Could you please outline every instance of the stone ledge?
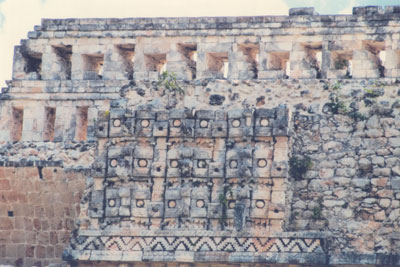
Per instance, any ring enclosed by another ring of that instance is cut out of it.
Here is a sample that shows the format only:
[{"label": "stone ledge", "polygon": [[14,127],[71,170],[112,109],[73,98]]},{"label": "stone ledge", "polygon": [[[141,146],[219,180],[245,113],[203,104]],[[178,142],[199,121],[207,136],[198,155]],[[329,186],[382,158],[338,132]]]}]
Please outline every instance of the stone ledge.
[{"label": "stone ledge", "polygon": [[166,261],[177,262],[219,262],[242,263],[268,263],[317,264],[329,265],[333,264],[344,265],[380,265],[395,266],[400,265],[400,255],[374,254],[347,254],[329,255],[325,253],[293,253],[271,252],[262,253],[248,252],[208,252],[204,251],[196,252],[178,251],[174,252],[130,251],[108,251],[88,250],[84,251],[72,250],[66,250],[63,255],[63,259],[68,262],[87,262],[100,260],[114,262]]},{"label": "stone ledge", "polygon": [[[185,237],[189,236],[228,237],[247,237],[253,235],[249,232],[243,231],[242,232],[224,231],[219,231],[217,234],[215,231],[199,230],[182,230],[178,231],[174,230],[142,230],[134,233],[130,230],[122,230],[118,231],[106,230],[103,231],[99,230],[79,230],[77,233],[78,236],[84,236],[91,237],[104,236],[111,237],[115,236],[138,237],[169,237],[180,236]],[[302,231],[298,232],[273,232],[267,233],[259,237],[272,238],[325,238],[330,236],[330,234],[326,232],[314,231]]]}]

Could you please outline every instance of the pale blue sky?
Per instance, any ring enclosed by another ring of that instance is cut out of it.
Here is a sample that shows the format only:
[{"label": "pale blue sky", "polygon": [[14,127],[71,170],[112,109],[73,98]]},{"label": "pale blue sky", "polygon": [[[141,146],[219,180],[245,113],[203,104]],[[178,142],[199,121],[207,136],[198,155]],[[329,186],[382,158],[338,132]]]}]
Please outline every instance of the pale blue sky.
[{"label": "pale blue sky", "polygon": [[400,5],[400,0],[0,0],[0,88],[5,85],[4,81],[11,79],[13,47],[19,44],[21,39],[26,38],[27,32],[32,30],[34,26],[40,24],[41,18],[95,17],[152,17],[211,16],[241,16],[264,15],[287,15],[290,7],[314,7],[319,14],[351,14],[352,6],[379,5]]}]

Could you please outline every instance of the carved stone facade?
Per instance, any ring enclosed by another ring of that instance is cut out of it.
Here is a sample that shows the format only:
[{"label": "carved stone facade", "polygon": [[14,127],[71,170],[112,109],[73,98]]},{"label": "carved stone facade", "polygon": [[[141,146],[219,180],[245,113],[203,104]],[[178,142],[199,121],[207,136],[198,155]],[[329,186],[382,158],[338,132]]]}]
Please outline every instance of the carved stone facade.
[{"label": "carved stone facade", "polygon": [[317,15],[311,8],[292,9],[289,16],[271,17],[43,20],[15,50],[13,77],[0,96],[0,264],[23,266],[71,265],[90,266],[226,266],[275,266],[299,264],[316,265],[400,265],[400,91],[398,87],[400,59],[400,7],[360,7],[353,10],[353,15]]}]

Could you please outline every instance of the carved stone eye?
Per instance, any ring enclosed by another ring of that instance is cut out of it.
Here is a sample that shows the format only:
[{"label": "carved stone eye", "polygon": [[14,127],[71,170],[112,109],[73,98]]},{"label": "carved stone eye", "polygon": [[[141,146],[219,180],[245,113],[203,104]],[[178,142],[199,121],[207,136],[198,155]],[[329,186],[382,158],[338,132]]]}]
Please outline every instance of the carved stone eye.
[{"label": "carved stone eye", "polygon": [[260,125],[263,127],[265,127],[269,125],[269,121],[266,119],[261,119],[260,121]]},{"label": "carved stone eye", "polygon": [[240,120],[238,119],[236,119],[232,121],[232,126],[235,128],[239,127],[241,124]]},{"label": "carved stone eye", "polygon": [[139,159],[138,162],[138,166],[141,167],[147,167],[148,162],[147,161],[146,159]]},{"label": "carved stone eye", "polygon": [[176,201],[174,200],[169,200],[168,203],[168,207],[171,208],[175,208],[176,206]]},{"label": "carved stone eye", "polygon": [[264,159],[259,159],[257,162],[258,167],[263,168],[267,166],[267,161]]},{"label": "carved stone eye", "polygon": [[200,127],[203,128],[207,128],[208,126],[208,121],[206,120],[201,120],[200,123]]},{"label": "carved stone eye", "polygon": [[173,126],[176,127],[180,127],[181,123],[181,120],[177,119],[173,120]]},{"label": "carved stone eye", "polygon": [[112,159],[110,163],[111,167],[116,167],[118,163],[119,162],[115,159]]},{"label": "carved stone eye", "polygon": [[256,207],[260,209],[264,208],[265,206],[265,201],[263,200],[257,200],[256,203]]},{"label": "carved stone eye", "polygon": [[149,127],[150,123],[150,121],[148,120],[142,120],[141,122],[141,126],[145,128]]},{"label": "carved stone eye", "polygon": [[144,200],[140,199],[137,199],[136,202],[136,207],[140,208],[144,207]]},{"label": "carved stone eye", "polygon": [[113,122],[113,126],[116,127],[120,127],[121,123],[122,122],[118,119],[115,119]]},{"label": "carved stone eye", "polygon": [[206,168],[207,165],[205,160],[199,160],[197,163],[197,167],[200,168]]},{"label": "carved stone eye", "polygon": [[197,200],[196,203],[196,207],[201,208],[202,208],[206,205],[205,204],[204,200]]},{"label": "carved stone eye", "polygon": [[114,207],[115,205],[115,200],[114,199],[110,199],[108,202],[109,207]]},{"label": "carved stone eye", "polygon": [[170,162],[170,166],[173,168],[177,168],[179,164],[177,160],[171,160]]},{"label": "carved stone eye", "polygon": [[230,168],[234,169],[238,167],[238,164],[237,160],[231,160],[229,164]]}]

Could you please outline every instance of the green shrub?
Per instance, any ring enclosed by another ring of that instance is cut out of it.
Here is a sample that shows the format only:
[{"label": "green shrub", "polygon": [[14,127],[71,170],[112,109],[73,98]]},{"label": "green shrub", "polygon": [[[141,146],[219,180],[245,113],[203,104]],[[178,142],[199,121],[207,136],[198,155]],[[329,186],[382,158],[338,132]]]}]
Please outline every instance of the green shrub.
[{"label": "green shrub", "polygon": [[289,165],[290,169],[289,172],[292,177],[296,180],[300,180],[304,178],[305,173],[312,167],[312,162],[310,158],[306,156],[301,157],[293,156],[289,159]]},{"label": "green shrub", "polygon": [[176,74],[165,71],[160,75],[157,85],[163,87],[170,92],[179,93],[180,95],[184,95],[185,93],[185,91],[181,88],[177,82],[176,78]]}]

